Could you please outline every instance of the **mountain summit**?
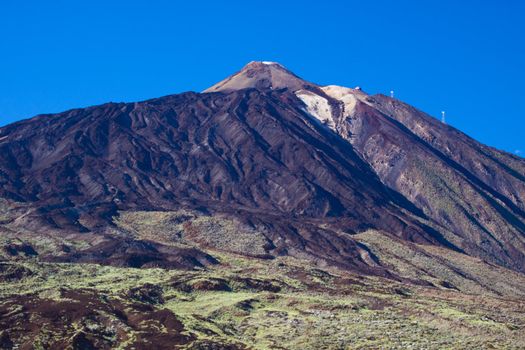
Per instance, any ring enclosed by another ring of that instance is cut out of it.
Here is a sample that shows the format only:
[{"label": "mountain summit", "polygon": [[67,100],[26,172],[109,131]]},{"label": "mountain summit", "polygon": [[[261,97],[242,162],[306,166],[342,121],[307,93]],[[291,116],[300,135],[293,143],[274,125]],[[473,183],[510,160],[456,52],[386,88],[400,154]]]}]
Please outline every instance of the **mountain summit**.
[{"label": "mountain summit", "polygon": [[203,92],[226,92],[248,88],[265,89],[277,89],[286,88],[294,91],[310,87],[314,87],[315,85],[304,80],[294,74],[277,62],[261,61],[252,61],[245,66],[238,72],[207,89]]}]

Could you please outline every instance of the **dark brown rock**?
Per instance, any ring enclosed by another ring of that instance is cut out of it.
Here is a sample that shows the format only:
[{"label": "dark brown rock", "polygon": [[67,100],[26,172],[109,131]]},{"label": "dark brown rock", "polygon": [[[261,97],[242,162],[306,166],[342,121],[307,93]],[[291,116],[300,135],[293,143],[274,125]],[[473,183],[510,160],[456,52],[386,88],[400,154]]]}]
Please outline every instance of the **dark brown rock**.
[{"label": "dark brown rock", "polygon": [[[352,234],[373,228],[412,242],[445,246],[521,271],[525,270],[525,206],[522,200],[525,193],[525,162],[520,158],[483,146],[459,132],[398,101],[382,96],[368,96],[360,90],[353,91],[360,96],[352,115],[347,115],[340,101],[327,95],[321,87],[302,80],[279,65],[271,65],[255,62],[203,95],[191,92],[134,103],[112,103],[50,115],[43,115],[0,128],[0,196],[12,204],[24,203],[25,214],[9,222],[10,227],[57,235],[72,233],[97,233],[108,227],[119,210],[177,210],[183,208],[234,216],[244,224],[264,228],[268,257],[288,254],[308,257],[368,273],[388,275],[384,267],[352,239]],[[84,251],[63,251],[59,257],[44,257],[50,260],[107,263],[119,266],[148,267],[191,267],[213,263],[213,259],[197,249],[186,250],[155,243],[112,237]],[[332,128],[315,120],[295,93],[299,88],[327,99],[334,121]]]}]

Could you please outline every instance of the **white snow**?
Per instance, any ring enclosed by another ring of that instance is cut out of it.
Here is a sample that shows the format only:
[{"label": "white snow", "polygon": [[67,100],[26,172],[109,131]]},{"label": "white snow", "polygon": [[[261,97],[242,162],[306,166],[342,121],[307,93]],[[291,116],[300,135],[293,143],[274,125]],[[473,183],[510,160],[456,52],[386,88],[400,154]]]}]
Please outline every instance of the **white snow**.
[{"label": "white snow", "polygon": [[345,87],[334,85],[329,85],[321,88],[327,95],[344,103],[344,109],[343,116],[344,118],[351,117],[354,113],[356,105],[358,101],[368,105],[372,105],[372,103],[367,100],[368,94],[362,91],[360,87],[357,87],[353,89]]},{"label": "white snow", "polygon": [[262,61],[263,64],[268,65],[274,65],[278,64],[277,62],[267,61]]},{"label": "white snow", "polygon": [[[302,100],[306,106],[305,111],[333,130],[336,130],[336,121],[341,122],[339,119],[340,115],[334,116],[333,113],[334,113],[328,99],[311,91],[303,90],[295,91],[296,96]],[[352,117],[354,115],[356,106],[358,102],[360,102],[371,105],[366,99],[368,95],[359,89],[355,89],[334,85],[328,85],[321,88],[326,95],[338,101],[342,102],[343,109],[341,117],[344,119]]]},{"label": "white snow", "polygon": [[348,88],[334,85],[330,85],[328,86],[322,87],[322,90],[329,96],[340,101],[344,103],[344,110],[343,117],[351,116],[353,114],[358,99],[356,95],[356,90]]},{"label": "white snow", "polygon": [[323,97],[306,90],[300,90],[295,93],[297,97],[301,99],[305,103],[306,107],[306,112],[308,113],[335,131],[335,124],[332,113],[332,109],[327,99]]}]

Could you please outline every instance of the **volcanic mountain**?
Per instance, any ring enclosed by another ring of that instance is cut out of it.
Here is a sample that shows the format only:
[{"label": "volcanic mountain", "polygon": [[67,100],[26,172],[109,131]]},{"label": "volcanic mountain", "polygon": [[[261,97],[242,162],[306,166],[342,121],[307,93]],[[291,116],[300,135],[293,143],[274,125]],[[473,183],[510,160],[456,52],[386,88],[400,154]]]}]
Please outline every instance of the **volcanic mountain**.
[{"label": "volcanic mountain", "polygon": [[[484,145],[451,127],[398,100],[382,95],[369,95],[358,88],[318,85],[305,81],[275,62],[251,62],[239,72],[200,93],[190,92],[133,103],[111,103],[49,115],[41,115],[0,128],[0,210],[3,235],[18,243],[6,243],[5,251],[35,255],[47,261],[94,262],[141,267],[156,266],[192,266],[218,263],[215,258],[202,250],[204,246],[266,259],[287,255],[308,259],[317,264],[337,265],[357,272],[398,276],[362,234],[377,231],[386,243],[394,240],[407,247],[431,246],[525,273],[525,160]],[[54,242],[53,249],[42,242],[41,237]]]}]

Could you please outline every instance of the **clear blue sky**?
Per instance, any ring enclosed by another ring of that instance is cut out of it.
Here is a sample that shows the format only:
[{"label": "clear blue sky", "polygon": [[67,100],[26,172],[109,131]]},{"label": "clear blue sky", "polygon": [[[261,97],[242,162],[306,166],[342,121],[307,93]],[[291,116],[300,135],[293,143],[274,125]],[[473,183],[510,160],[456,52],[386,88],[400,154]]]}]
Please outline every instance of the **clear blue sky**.
[{"label": "clear blue sky", "polygon": [[278,61],[305,79],[321,84],[360,85],[369,93],[387,93],[393,88],[397,97],[435,116],[446,109],[448,122],[484,143],[512,152],[520,150],[525,154],[525,0],[401,1],[283,1],[110,1],[34,1],[0,1],[0,125],[41,113],[55,112],[112,101],[135,101],[190,90],[199,91],[239,69],[250,60],[267,60]]}]

